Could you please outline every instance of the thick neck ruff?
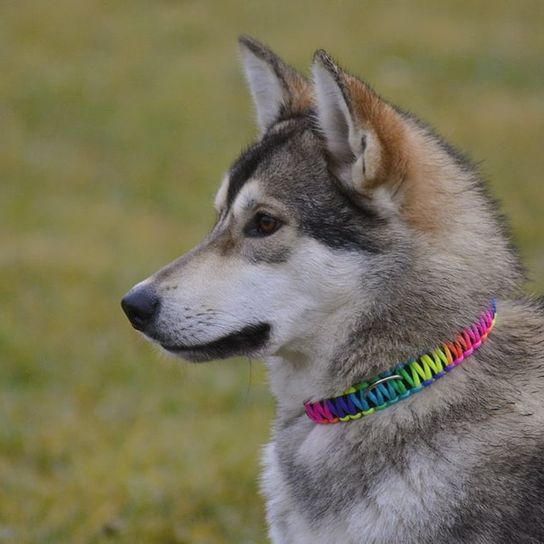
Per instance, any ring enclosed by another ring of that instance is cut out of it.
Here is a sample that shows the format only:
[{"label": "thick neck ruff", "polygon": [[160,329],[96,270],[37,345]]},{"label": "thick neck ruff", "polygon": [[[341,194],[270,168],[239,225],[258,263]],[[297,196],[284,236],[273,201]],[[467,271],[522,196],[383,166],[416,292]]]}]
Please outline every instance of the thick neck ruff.
[{"label": "thick neck ruff", "polygon": [[496,318],[496,304],[493,299],[489,309],[482,314],[477,322],[455,336],[455,340],[446,342],[435,349],[405,363],[400,363],[393,368],[361,383],[356,384],[339,396],[314,402],[308,402],[304,404],[307,416],[314,422],[322,424],[351,421],[370,415],[391,405],[425,388],[454,368],[481,346],[494,326]]}]

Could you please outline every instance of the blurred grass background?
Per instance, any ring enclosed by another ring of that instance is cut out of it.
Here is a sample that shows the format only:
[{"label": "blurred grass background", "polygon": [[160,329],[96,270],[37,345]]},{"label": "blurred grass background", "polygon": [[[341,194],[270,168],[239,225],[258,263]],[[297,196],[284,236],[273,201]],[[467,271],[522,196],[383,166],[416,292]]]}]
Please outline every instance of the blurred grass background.
[{"label": "blurred grass background", "polygon": [[447,139],[483,162],[482,169],[510,219],[532,278],[531,290],[544,288],[544,151],[544,4],[541,0],[401,1],[198,2],[194,1],[3,0],[0,9],[0,542],[255,543],[266,541],[263,508],[257,489],[259,447],[267,440],[273,408],[261,364],[236,361],[191,366],[164,360],[132,330],[119,309],[119,298],[130,286],[197,243],[214,219],[210,201],[223,170],[255,133],[250,103],[237,62],[236,36],[243,31],[263,40],[304,71],[315,48],[324,47],[390,99],[431,121]]}]

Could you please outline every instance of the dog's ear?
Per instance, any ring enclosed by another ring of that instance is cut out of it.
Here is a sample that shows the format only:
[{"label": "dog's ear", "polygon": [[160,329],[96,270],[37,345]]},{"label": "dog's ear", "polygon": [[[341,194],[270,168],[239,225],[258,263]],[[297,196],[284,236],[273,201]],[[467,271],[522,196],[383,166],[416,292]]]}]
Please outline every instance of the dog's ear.
[{"label": "dog's ear", "polygon": [[319,50],[314,54],[313,72],[315,97],[319,127],[324,135],[333,170],[347,189],[371,198],[378,187],[384,186],[390,189],[390,196],[394,195],[404,180],[407,173],[409,140],[408,135],[409,128],[401,115],[391,106],[379,97],[367,84],[343,71],[324,51]]},{"label": "dog's ear", "polygon": [[240,36],[239,41],[242,63],[247,81],[252,95],[256,110],[259,127],[262,134],[276,121],[283,115],[291,115],[308,110],[311,106],[311,88],[307,80],[265,46],[257,41],[247,36]]}]

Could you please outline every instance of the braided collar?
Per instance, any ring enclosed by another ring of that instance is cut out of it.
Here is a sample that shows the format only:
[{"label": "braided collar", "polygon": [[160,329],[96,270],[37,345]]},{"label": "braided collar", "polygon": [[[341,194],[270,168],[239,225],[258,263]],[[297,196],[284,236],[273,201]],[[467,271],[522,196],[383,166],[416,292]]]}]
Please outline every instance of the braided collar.
[{"label": "braided collar", "polygon": [[455,336],[455,340],[446,342],[435,349],[405,363],[400,363],[393,368],[361,383],[356,384],[339,396],[314,402],[308,402],[304,404],[307,416],[314,422],[322,424],[351,421],[370,415],[391,405],[423,389],[450,371],[459,364],[483,343],[494,326],[496,318],[496,304],[494,299],[489,308],[482,314],[478,321]]}]

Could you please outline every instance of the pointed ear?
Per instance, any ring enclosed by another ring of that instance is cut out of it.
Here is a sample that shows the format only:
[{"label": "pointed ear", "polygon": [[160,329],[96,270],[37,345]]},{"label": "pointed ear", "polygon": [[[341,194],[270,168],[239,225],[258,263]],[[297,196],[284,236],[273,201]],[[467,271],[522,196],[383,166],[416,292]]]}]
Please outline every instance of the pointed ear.
[{"label": "pointed ear", "polygon": [[247,36],[240,36],[239,41],[242,63],[247,81],[252,95],[256,110],[259,128],[262,134],[283,115],[300,113],[311,108],[311,88],[307,80],[261,43]]},{"label": "pointed ear", "polygon": [[390,188],[392,196],[406,177],[408,162],[408,127],[404,119],[394,108],[384,101],[366,84],[343,71],[324,51],[320,50],[314,54],[313,72],[315,97],[319,127],[324,135],[333,169],[347,189],[354,191],[368,197],[372,197],[377,187],[382,185]]}]

